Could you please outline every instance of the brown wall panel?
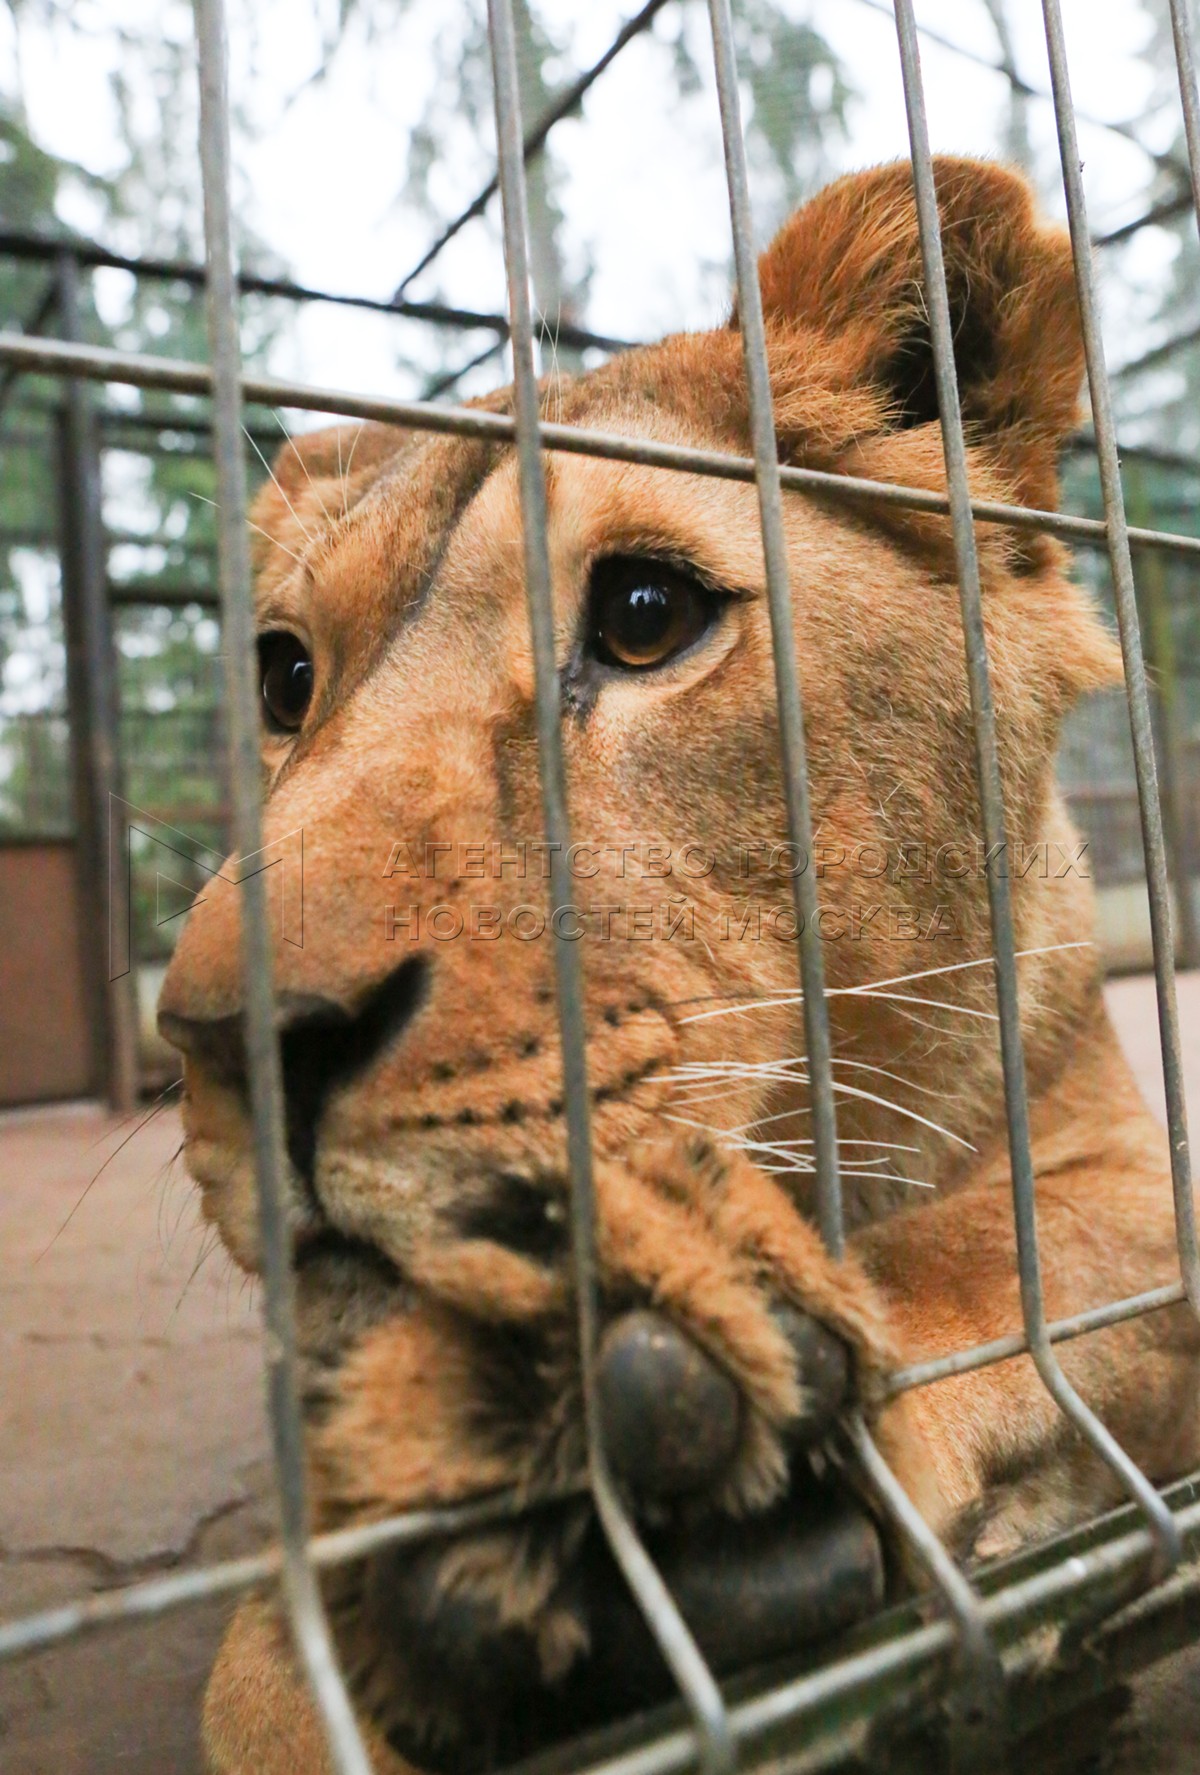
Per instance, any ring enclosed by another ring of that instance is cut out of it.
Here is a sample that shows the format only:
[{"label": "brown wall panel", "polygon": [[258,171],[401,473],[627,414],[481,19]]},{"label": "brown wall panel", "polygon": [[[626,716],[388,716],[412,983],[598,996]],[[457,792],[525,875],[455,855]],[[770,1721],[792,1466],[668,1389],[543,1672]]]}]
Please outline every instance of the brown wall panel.
[{"label": "brown wall panel", "polygon": [[0,843],[0,1107],[87,1094],[95,1087],[87,1019],[87,1000],[82,976],[77,877],[73,845],[63,841]]}]

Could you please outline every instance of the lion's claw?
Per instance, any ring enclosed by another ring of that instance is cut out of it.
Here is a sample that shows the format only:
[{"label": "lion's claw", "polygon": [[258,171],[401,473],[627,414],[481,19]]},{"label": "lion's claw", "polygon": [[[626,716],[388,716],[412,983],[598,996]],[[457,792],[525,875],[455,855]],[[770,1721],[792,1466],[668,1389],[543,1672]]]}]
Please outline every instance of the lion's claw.
[{"label": "lion's claw", "polygon": [[790,1344],[796,1357],[798,1378],[803,1390],[803,1407],[792,1431],[792,1441],[801,1446],[809,1446],[825,1434],[837,1413],[847,1404],[851,1389],[851,1370],[849,1353],[844,1342],[825,1326],[808,1314],[789,1305],[773,1308],[773,1315]]}]

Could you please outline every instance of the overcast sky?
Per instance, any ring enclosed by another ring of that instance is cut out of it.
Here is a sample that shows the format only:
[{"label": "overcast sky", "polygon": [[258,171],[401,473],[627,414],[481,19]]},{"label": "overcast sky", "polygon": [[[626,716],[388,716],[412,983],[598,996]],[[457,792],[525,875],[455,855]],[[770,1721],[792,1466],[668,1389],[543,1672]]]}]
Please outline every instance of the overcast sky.
[{"label": "overcast sky", "polygon": [[[412,0],[392,38],[368,47],[354,24],[328,79],[304,89],[321,56],[314,13],[294,0],[232,0],[234,98],[253,121],[258,140],[237,143],[244,217],[303,282],[386,297],[430,239],[430,221],[399,201],[408,135],[429,87],[433,32],[457,28],[468,0]],[[729,234],[715,101],[710,87],[682,106],[673,96],[667,51],[659,41],[633,42],[589,96],[582,118],[562,123],[553,139],[568,174],[564,195],[571,245],[595,264],[588,322],[596,331],[637,338],[714,321],[726,298]],[[136,67],[137,41],[190,36],[190,7],[174,0],[74,0],[85,34],[28,29],[23,36],[23,79],[33,128],[44,146],[105,172],[119,155],[107,74],[117,54]],[[849,168],[908,154],[893,23],[866,0],[783,0],[797,16],[811,18],[836,49],[856,93],[838,163]],[[1140,53],[1149,29],[1138,0],[1063,0],[1077,108],[1100,119],[1136,122],[1157,146],[1170,139],[1174,115],[1144,119],[1153,81]],[[276,352],[277,371],[379,392],[413,393],[415,378],[396,356],[422,350],[417,330],[395,320],[322,306],[307,310]],[[923,51],[934,148],[994,155],[1006,112],[1008,82],[926,39]],[[1117,363],[1143,341],[1139,320],[1161,290],[1169,255],[1166,237],[1150,231],[1120,258],[1106,254],[1108,355]],[[1092,221],[1097,229],[1136,214],[1150,172],[1145,154],[1112,133],[1081,120],[1081,142]],[[503,279],[493,217],[471,225],[411,294],[442,296],[477,308],[503,305]],[[539,10],[569,44],[570,71],[588,65],[607,44],[636,0],[541,0]],[[435,190],[447,208],[472,196],[495,155],[491,118],[456,119]],[[918,0],[918,21],[988,58],[998,53],[992,25],[980,0]],[[1031,85],[1049,86],[1039,6],[1032,0],[1012,4],[1019,67]],[[1047,201],[1061,209],[1051,106],[1035,99],[1029,115]],[[11,23],[0,17],[0,80],[14,78]],[[101,293],[115,315],[126,297],[123,279],[112,273]],[[691,8],[694,42],[704,50],[705,9]],[[85,200],[69,219],[87,229],[93,220]],[[500,379],[494,366],[464,388]],[[194,131],[194,118],[179,117],[178,131]],[[483,340],[463,342],[464,361]]]}]

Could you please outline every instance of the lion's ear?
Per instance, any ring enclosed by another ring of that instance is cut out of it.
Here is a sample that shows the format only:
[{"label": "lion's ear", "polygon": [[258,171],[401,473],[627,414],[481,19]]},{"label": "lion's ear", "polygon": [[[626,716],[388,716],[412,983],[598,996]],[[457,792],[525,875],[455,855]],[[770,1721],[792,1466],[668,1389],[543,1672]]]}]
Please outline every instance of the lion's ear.
[{"label": "lion's ear", "polygon": [[290,436],[276,452],[270,475],[257,492],[250,509],[255,553],[260,570],[278,553],[269,546],[274,543],[294,555],[302,554],[302,546],[329,525],[331,516],[341,516],[353,508],[391,460],[409,443],[411,433],[375,422],[352,422]]},{"label": "lion's ear", "polygon": [[[1021,500],[1040,505],[1053,499],[1057,448],[1075,421],[1083,362],[1069,241],[1064,231],[1040,223],[1029,184],[1015,171],[980,161],[938,157],[934,165],[961,403],[971,440],[984,445]],[[820,336],[828,373],[836,385],[878,390],[885,429],[911,429],[937,420],[938,411],[912,175],[906,162],[839,179],[793,216],[760,258],[760,275],[768,329],[776,334],[797,329]]]}]

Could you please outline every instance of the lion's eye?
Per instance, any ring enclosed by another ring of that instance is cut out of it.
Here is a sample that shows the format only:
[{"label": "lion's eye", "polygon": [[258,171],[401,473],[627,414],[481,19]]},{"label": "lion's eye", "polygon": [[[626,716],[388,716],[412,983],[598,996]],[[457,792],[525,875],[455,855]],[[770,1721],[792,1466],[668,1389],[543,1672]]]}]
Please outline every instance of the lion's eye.
[{"label": "lion's eye", "polygon": [[632,671],[647,670],[662,665],[698,640],[718,615],[721,599],[689,574],[652,559],[613,556],[600,560],[593,570],[591,588],[591,646],[597,658],[604,664]]},{"label": "lion's eye", "polygon": [[261,693],[267,725],[277,730],[296,731],[301,725],[311,700],[314,676],[312,659],[303,643],[291,632],[279,630],[261,634],[257,642]]}]

